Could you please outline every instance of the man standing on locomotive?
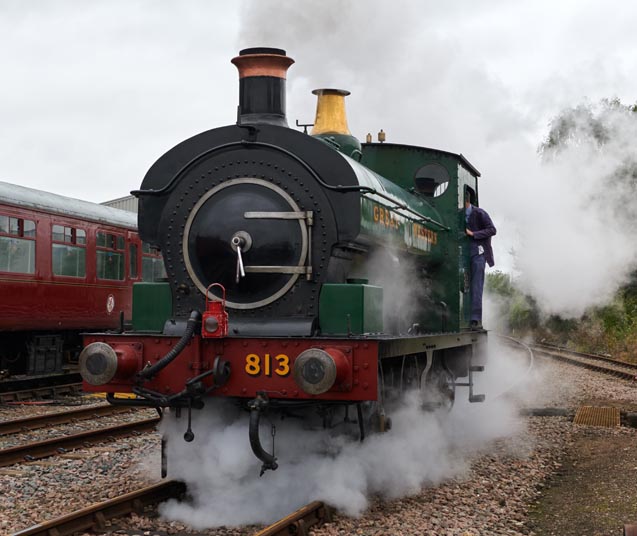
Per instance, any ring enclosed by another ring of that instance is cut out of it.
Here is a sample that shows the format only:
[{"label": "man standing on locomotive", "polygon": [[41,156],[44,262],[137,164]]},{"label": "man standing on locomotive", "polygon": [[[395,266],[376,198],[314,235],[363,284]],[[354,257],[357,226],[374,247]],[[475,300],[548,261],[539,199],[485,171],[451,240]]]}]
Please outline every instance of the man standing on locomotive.
[{"label": "man standing on locomotive", "polygon": [[496,234],[496,229],[490,217],[486,211],[471,204],[471,196],[469,190],[465,194],[465,208],[466,234],[470,240],[469,248],[471,263],[471,329],[482,329],[482,301],[485,271],[485,263],[492,267],[494,263],[493,251],[490,238]]}]

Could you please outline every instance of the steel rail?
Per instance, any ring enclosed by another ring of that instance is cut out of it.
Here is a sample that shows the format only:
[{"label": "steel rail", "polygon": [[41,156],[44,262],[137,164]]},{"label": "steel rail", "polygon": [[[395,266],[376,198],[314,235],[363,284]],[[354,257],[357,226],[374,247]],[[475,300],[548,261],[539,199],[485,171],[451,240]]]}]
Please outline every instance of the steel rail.
[{"label": "steel rail", "polygon": [[494,397],[496,399],[503,397],[514,391],[526,378],[530,374],[533,369],[535,360],[534,351],[530,346],[519,340],[512,337],[500,334],[494,334],[499,338],[504,340],[510,343],[514,343],[523,348],[527,353],[529,357],[528,366],[521,378],[514,382],[514,384]]},{"label": "steel rail", "polygon": [[[637,380],[637,365],[617,360],[605,355],[587,353],[579,352],[562,347],[544,344],[531,344],[528,348],[534,352],[537,356],[551,357],[571,364],[599,372],[630,380]],[[505,336],[499,336],[517,344],[524,344],[513,338]]]},{"label": "steel rail", "polygon": [[309,528],[315,525],[331,521],[332,517],[332,508],[319,501],[314,501],[267,527],[257,532],[254,536],[287,536],[291,535],[300,536],[309,536]]},{"label": "steel rail", "polygon": [[66,385],[74,383],[81,383],[82,380],[79,372],[69,372],[69,373],[29,376],[20,375],[19,377],[10,376],[0,381],[0,393],[12,391],[17,391],[28,390],[40,387],[49,387],[57,385]]},{"label": "steel rail", "polygon": [[145,507],[173,498],[180,498],[186,494],[186,486],[183,482],[172,480],[167,480],[149,486],[93,505],[14,533],[13,536],[69,536],[79,532],[93,531],[102,531],[106,530],[106,521],[134,513],[143,514]]},{"label": "steel rail", "polygon": [[635,370],[637,375],[637,364],[621,361],[613,358],[608,355],[580,352],[576,351],[560,346],[542,343],[532,345],[538,349],[545,349],[548,351],[563,352],[569,355],[582,356],[580,357],[624,367],[630,369]]},{"label": "steel rail", "polygon": [[586,354],[564,349],[554,350],[543,347],[536,347],[534,351],[538,355],[548,356],[571,364],[579,366],[598,372],[633,381],[637,379],[637,367],[631,364],[622,362],[605,357],[592,354]]},{"label": "steel rail", "polygon": [[76,394],[81,392],[82,384],[80,383],[73,383],[71,384],[55,385],[35,387],[23,390],[14,391],[0,392],[0,404],[17,401],[21,401],[35,398],[40,399],[46,397],[52,397],[69,394]]},{"label": "steel rail", "polygon": [[20,462],[32,461],[58,454],[66,453],[70,449],[84,447],[136,433],[152,430],[159,421],[159,417],[131,422],[65,436],[6,448],[0,450],[0,468]]},{"label": "steel rail", "polygon": [[5,435],[29,431],[52,425],[64,424],[82,420],[133,411],[133,407],[124,407],[112,406],[109,404],[104,404],[89,407],[60,412],[50,413],[23,418],[0,422],[0,436]]}]

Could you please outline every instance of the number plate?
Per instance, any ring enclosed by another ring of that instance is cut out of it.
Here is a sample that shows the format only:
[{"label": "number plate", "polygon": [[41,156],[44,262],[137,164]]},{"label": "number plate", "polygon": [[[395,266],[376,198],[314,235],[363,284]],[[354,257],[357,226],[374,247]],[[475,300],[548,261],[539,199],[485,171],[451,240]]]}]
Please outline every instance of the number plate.
[{"label": "number plate", "polygon": [[290,358],[285,354],[272,355],[267,353],[262,356],[252,353],[245,356],[245,371],[248,375],[256,377],[262,375],[270,377],[274,375],[285,377],[290,374]]}]

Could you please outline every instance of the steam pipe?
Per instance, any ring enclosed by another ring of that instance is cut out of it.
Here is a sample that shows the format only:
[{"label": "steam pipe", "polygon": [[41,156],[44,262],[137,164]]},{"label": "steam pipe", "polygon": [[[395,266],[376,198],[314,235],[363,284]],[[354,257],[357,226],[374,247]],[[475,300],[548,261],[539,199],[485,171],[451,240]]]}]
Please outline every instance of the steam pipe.
[{"label": "steam pipe", "polygon": [[152,366],[145,368],[137,374],[137,380],[141,381],[145,381],[150,379],[176,359],[186,346],[192,337],[198,324],[201,319],[201,313],[194,309],[191,313],[184,333],[178,342],[168,353]]}]

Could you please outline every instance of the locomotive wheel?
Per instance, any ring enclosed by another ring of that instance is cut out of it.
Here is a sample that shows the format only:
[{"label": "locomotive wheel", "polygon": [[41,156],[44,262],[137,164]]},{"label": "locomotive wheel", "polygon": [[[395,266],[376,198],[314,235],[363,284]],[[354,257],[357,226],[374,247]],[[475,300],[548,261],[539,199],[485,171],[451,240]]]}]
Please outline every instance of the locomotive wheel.
[{"label": "locomotive wheel", "polygon": [[376,433],[382,433],[390,430],[392,425],[391,418],[386,416],[384,407],[383,384],[382,374],[378,374],[378,392],[376,401],[368,401],[360,404],[362,412],[365,434],[370,435]]},{"label": "locomotive wheel", "polygon": [[363,417],[363,421],[366,435],[385,432],[391,430],[391,418],[386,416],[382,404],[377,401],[369,401],[361,404]]},{"label": "locomotive wheel", "polygon": [[429,372],[428,377],[421,382],[421,390],[422,402],[421,407],[426,411],[434,411],[438,409],[443,409],[450,411],[453,407],[455,400],[455,381],[453,376],[449,371],[443,368]]}]

